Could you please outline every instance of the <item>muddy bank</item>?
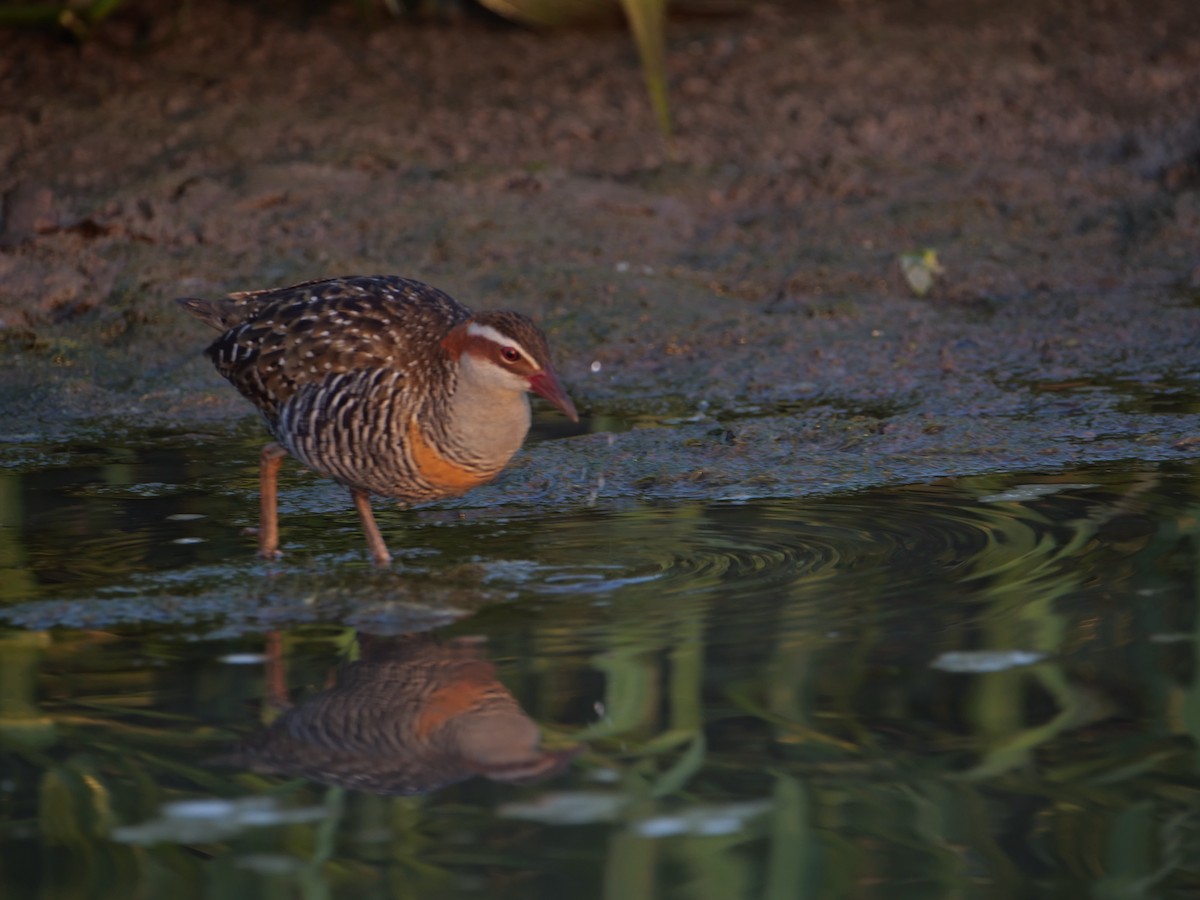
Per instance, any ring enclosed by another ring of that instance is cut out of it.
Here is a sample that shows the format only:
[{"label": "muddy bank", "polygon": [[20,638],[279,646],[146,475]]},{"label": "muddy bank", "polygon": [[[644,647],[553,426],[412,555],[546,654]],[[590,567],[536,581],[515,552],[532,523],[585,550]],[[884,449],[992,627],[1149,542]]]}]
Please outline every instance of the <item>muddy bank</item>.
[{"label": "muddy bank", "polygon": [[[5,196],[0,248],[0,428],[8,442],[68,437],[83,427],[221,428],[251,413],[197,354],[210,335],[169,301],[351,272],[396,272],[436,283],[475,307],[510,306],[535,314],[549,330],[565,380],[583,410],[669,426],[536,445],[507,477],[459,502],[586,501],[601,497],[771,496],[1002,469],[1043,469],[1102,459],[1165,459],[1200,456],[1200,38],[1191,2],[979,3],[759,3],[728,19],[673,22],[669,55],[677,129],[675,161],[655,132],[631,44],[620,31],[541,33],[485,26],[366,25],[342,10],[306,19],[211,3],[179,15],[136,3],[82,48],[25,33],[0,35],[0,189]],[[933,247],[946,270],[927,297],[914,297],[899,271],[899,254]]]}]

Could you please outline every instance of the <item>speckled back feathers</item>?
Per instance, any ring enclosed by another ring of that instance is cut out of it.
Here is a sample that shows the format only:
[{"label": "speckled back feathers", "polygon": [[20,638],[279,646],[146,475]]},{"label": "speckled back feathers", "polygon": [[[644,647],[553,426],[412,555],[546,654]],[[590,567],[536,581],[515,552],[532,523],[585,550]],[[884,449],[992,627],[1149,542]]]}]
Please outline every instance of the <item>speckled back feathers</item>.
[{"label": "speckled back feathers", "polygon": [[361,276],[303,283],[283,288],[230,294],[228,300],[206,301],[187,298],[179,302],[194,315],[224,332],[205,351],[221,374],[260,409],[271,424],[277,422],[281,407],[306,385],[322,383],[338,374],[375,369],[399,371],[408,379],[434,383],[447,380],[450,362],[439,342],[456,325],[470,317],[472,311],[443,292],[423,283],[392,276]]}]

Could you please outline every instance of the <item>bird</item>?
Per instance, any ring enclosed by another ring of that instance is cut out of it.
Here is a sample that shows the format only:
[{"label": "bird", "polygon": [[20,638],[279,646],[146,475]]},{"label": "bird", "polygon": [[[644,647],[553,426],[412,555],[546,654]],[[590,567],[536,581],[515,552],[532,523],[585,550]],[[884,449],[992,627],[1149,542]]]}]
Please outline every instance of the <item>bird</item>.
[{"label": "bird", "polygon": [[416,280],[390,275],[336,277],[269,289],[231,293],[224,299],[177,298],[177,304],[221,333],[204,352],[220,374],[258,409],[273,440],[261,450],[259,557],[278,559],[277,474],[286,456],[350,489],[373,563],[385,567],[392,559],[372,513],[371,496],[395,499],[405,506],[459,495],[496,477],[522,445],[531,423],[529,392],[538,393],[575,423],[579,416],[553,367],[545,334],[524,313],[502,310],[475,312],[439,289]]}]

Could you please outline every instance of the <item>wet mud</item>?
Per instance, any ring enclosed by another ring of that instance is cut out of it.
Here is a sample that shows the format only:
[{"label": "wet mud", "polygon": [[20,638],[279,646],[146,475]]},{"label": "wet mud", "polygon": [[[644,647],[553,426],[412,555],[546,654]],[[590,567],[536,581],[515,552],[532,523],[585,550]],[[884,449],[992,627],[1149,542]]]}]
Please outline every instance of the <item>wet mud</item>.
[{"label": "wet mud", "polygon": [[[433,282],[473,307],[515,307],[536,316],[549,332],[565,382],[583,412],[633,423],[635,428],[532,444],[505,476],[448,507],[505,504],[593,505],[635,497],[662,499],[792,496],[990,471],[1043,470],[1106,460],[1165,460],[1200,456],[1200,36],[1190,2],[749,3],[724,17],[673,20],[668,54],[675,129],[673,157],[655,129],[632,44],[621,30],[537,32],[473,21],[445,25],[363,20],[353,5],[314,12],[236,4],[131,4],[83,46],[20,31],[0,35],[0,345],[0,437],[10,448],[71,435],[152,428],[207,433],[244,425],[253,412],[198,355],[210,335],[170,301],[340,274],[393,272]],[[944,269],[923,297],[907,284],[898,259],[930,248]]]}]

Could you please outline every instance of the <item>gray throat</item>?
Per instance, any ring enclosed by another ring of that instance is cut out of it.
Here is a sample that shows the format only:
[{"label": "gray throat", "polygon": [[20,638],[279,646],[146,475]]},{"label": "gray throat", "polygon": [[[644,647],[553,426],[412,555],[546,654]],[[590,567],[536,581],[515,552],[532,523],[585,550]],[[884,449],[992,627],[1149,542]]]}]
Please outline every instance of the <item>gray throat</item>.
[{"label": "gray throat", "polygon": [[461,463],[476,468],[499,471],[522,445],[530,427],[531,415],[528,394],[523,390],[515,390],[507,385],[499,385],[478,377],[465,365],[460,371],[455,389],[449,400],[449,414],[445,428],[449,455]]}]

